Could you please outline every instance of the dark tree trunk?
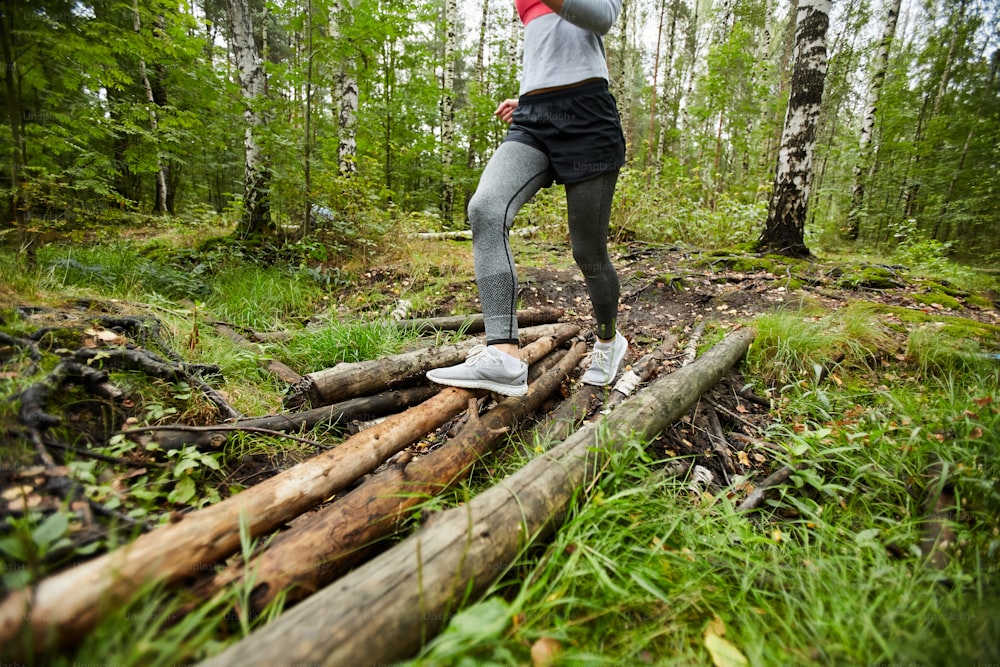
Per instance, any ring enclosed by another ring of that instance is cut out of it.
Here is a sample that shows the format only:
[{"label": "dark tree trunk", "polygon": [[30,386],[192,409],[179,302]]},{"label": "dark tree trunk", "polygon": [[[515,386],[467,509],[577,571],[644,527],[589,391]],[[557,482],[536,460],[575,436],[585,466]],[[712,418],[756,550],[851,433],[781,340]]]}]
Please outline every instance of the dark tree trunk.
[{"label": "dark tree trunk", "polygon": [[829,23],[830,0],[803,0],[799,4],[796,34],[796,55],[790,86],[790,95],[766,226],[759,240],[759,249],[791,256],[809,256],[810,252],[804,241],[804,233],[813,169],[813,156],[827,67],[826,33]]}]

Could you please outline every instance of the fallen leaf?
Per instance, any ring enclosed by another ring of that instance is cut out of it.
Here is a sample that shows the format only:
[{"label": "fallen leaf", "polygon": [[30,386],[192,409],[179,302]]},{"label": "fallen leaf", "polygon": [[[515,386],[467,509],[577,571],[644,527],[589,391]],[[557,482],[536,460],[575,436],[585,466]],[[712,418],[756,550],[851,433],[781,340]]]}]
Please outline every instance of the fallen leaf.
[{"label": "fallen leaf", "polygon": [[715,615],[706,628],[704,633],[705,635],[712,634],[723,636],[726,634],[726,629],[724,621],[717,615]]},{"label": "fallen leaf", "polygon": [[741,465],[746,466],[750,466],[751,462],[746,452],[741,450],[737,454],[738,459]]},{"label": "fallen leaf", "polygon": [[977,439],[983,437],[984,431],[982,427],[978,426],[973,428],[969,435],[969,437],[973,439]]},{"label": "fallen leaf", "polygon": [[558,658],[562,652],[562,645],[556,640],[551,638],[543,637],[534,642],[531,648],[531,657],[533,667],[546,667],[553,664]]},{"label": "fallen leaf", "polygon": [[715,616],[704,632],[704,644],[712,658],[715,667],[742,667],[750,664],[740,649],[723,637],[726,631],[725,625],[721,618]]}]

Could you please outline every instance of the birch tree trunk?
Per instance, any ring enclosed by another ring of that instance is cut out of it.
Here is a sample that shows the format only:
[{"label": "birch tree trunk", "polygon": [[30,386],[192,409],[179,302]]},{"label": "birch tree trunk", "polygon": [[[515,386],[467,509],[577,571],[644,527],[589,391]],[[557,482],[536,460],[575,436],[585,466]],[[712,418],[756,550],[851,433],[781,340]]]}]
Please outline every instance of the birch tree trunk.
[{"label": "birch tree trunk", "polygon": [[[349,177],[357,173],[357,135],[356,119],[359,106],[359,92],[358,83],[354,72],[356,65],[355,60],[352,56],[344,55],[340,62],[334,87],[334,104],[337,110],[339,140],[338,145],[338,168],[341,176]],[[343,26],[349,25],[353,18],[353,12],[358,0],[337,0],[331,9],[329,35],[334,44],[344,39]],[[340,51],[345,54],[350,53],[350,49],[345,48]]]},{"label": "birch tree trunk", "polygon": [[313,34],[313,9],[312,0],[306,0],[305,7],[306,16],[305,21],[306,29],[306,75],[304,95],[303,168],[303,190],[304,194],[303,215],[299,234],[304,237],[311,233],[313,213],[311,172],[313,139],[312,132],[313,67],[314,61]]},{"label": "birch tree trunk", "polygon": [[884,28],[875,60],[875,65],[862,124],[859,145],[859,158],[853,169],[853,180],[850,207],[847,218],[848,222],[847,237],[855,241],[859,236],[864,204],[865,182],[863,174],[866,165],[870,165],[873,151],[872,141],[882,89],[888,68],[891,45],[894,38],[901,6],[901,0],[893,0],[887,12]]},{"label": "birch tree trunk", "polygon": [[689,129],[691,125],[691,121],[689,108],[692,102],[695,81],[699,72],[699,68],[705,62],[709,32],[705,29],[707,24],[701,24],[700,2],[693,1],[693,11],[690,22],[689,32],[692,37],[686,44],[688,57],[683,77],[683,85],[678,104],[677,126],[681,144],[681,155],[685,162],[691,140]]},{"label": "birch tree trunk", "polygon": [[810,256],[804,241],[804,232],[813,168],[813,156],[827,68],[826,32],[829,24],[830,0],[800,0],[797,19],[795,62],[791,78],[789,102],[786,114],[773,189],[765,228],[759,239],[759,247],[763,250],[791,256]]},{"label": "birch tree trunk", "polygon": [[[140,78],[145,92],[151,129],[155,142],[158,131],[158,119],[156,110],[157,106],[148,74],[145,60],[140,56],[139,61]],[[163,214],[167,212],[167,181],[165,168],[157,148],[157,164],[154,212]],[[141,35],[141,21],[138,0],[133,0],[133,25],[136,35]]]},{"label": "birch tree trunk", "polygon": [[[795,46],[796,20],[798,13],[799,0],[791,0],[791,6],[789,12],[790,19],[785,30],[783,46],[778,71],[778,85],[775,97],[779,100],[787,100],[788,95],[791,65],[794,56]],[[783,126],[776,122],[776,117],[773,121],[775,129],[774,133],[770,139],[765,159],[769,161],[777,159],[776,150],[780,149]],[[766,122],[769,126],[773,122],[769,118]]]},{"label": "birch tree trunk", "polygon": [[457,21],[458,13],[457,0],[445,0],[445,10],[444,15],[445,33],[441,110],[442,115],[441,124],[442,201],[441,210],[445,224],[449,225],[452,219],[454,206],[454,184],[452,176],[454,128],[455,123],[454,102],[454,94],[455,54],[457,50]]},{"label": "birch tree trunk", "polygon": [[[489,12],[490,4],[489,0],[483,0],[479,27],[477,53],[475,67],[477,90],[480,95],[488,95],[489,91],[486,83],[487,79],[485,75],[486,44],[489,30]],[[467,156],[466,167],[471,170],[476,164],[479,157],[477,148],[480,136],[478,123],[473,122],[469,129],[467,148]],[[466,193],[465,197],[467,206],[470,195]]]},{"label": "birch tree trunk", "polygon": [[248,0],[227,0],[233,40],[232,49],[236,62],[242,95],[245,106],[244,114],[245,124],[245,150],[243,212],[239,232],[241,236],[266,235],[273,230],[270,213],[269,197],[270,175],[257,136],[264,123],[263,113],[258,108],[266,90],[266,75],[260,55],[255,42]]},{"label": "birch tree trunk", "polygon": [[683,11],[687,19],[687,9],[681,0],[673,0],[670,4],[670,20],[668,32],[669,36],[666,54],[663,59],[663,78],[664,98],[662,104],[670,103],[671,111],[668,122],[665,113],[661,110],[662,119],[657,144],[655,161],[658,172],[662,170],[668,131],[676,132],[678,124],[678,114],[680,102],[681,87],[674,72],[674,65],[678,58],[677,53],[677,43],[679,16]]},{"label": "birch tree trunk", "polygon": [[[647,138],[647,151],[645,161],[647,168],[651,163],[654,156],[654,138],[656,134],[656,123],[658,88],[658,80],[663,32],[663,28],[666,0],[660,0],[656,43],[652,73],[653,77],[651,91],[649,132]],[[652,182],[652,173],[650,173],[648,181]]]},{"label": "birch tree trunk", "polygon": [[634,59],[632,54],[631,39],[633,28],[634,0],[623,0],[619,22],[620,28],[619,52],[618,57],[619,62],[617,88],[617,96],[622,128],[628,150],[632,144],[632,84],[634,77]]}]

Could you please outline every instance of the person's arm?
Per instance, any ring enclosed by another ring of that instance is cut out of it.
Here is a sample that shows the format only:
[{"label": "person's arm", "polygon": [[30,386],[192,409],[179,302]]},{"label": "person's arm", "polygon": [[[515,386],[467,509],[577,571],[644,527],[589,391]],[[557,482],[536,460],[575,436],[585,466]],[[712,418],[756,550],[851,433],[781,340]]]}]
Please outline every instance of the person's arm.
[{"label": "person's arm", "polygon": [[600,35],[604,35],[611,29],[621,10],[621,0],[542,0],[543,3],[564,19],[580,27]]}]

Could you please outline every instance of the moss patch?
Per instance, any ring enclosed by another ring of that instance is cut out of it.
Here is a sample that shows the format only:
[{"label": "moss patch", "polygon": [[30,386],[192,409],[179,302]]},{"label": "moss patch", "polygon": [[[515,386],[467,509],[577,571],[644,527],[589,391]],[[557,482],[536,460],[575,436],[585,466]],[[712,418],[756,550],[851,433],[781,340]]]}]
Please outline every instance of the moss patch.
[{"label": "moss patch", "polygon": [[910,296],[918,303],[930,306],[938,306],[953,310],[960,310],[963,306],[962,302],[956,298],[936,289],[929,290],[931,291],[914,293]]},{"label": "moss patch", "polygon": [[849,270],[840,276],[836,283],[837,287],[843,289],[888,289],[902,287],[901,282],[893,271],[887,267],[867,265],[859,267],[855,270]]}]

